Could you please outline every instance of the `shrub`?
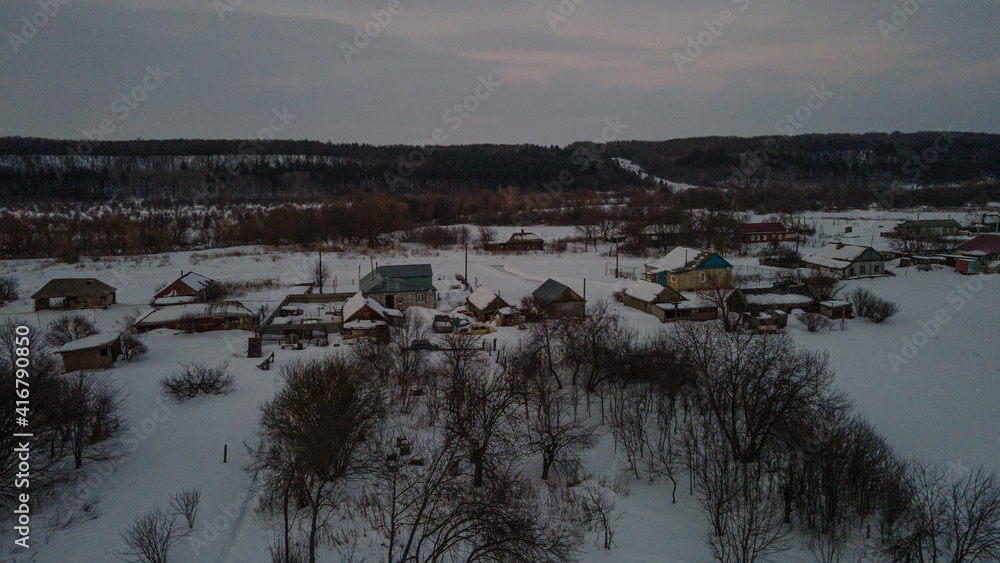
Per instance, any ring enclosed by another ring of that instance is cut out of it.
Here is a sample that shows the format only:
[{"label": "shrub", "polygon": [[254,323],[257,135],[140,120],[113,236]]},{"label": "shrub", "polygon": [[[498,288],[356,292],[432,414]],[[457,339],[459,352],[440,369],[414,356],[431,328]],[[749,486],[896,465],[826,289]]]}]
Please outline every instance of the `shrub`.
[{"label": "shrub", "polygon": [[860,288],[858,288],[847,294],[847,300],[852,304],[855,314],[868,319],[875,323],[880,323],[886,320],[900,310],[900,306],[893,302],[880,298],[870,291]]},{"label": "shrub", "polygon": [[814,313],[803,313],[797,317],[799,321],[803,323],[809,332],[813,333],[826,328],[830,328],[832,325],[831,321],[827,318],[821,315]]},{"label": "shrub", "polygon": [[200,489],[196,488],[190,488],[170,496],[170,505],[176,514],[184,517],[189,529],[193,529],[200,502]]},{"label": "shrub", "polygon": [[234,376],[228,372],[228,362],[224,362],[213,368],[201,363],[195,363],[181,364],[181,368],[170,376],[161,380],[160,384],[166,394],[171,398],[180,402],[194,398],[201,394],[212,395],[227,394],[235,390],[236,382]]},{"label": "shrub", "polygon": [[122,554],[129,561],[140,563],[168,563],[168,552],[181,538],[176,523],[176,515],[167,514],[159,508],[137,518],[132,525],[120,533],[126,545],[126,549]]},{"label": "shrub", "polygon": [[52,345],[58,347],[75,340],[98,334],[98,331],[94,325],[81,314],[73,314],[69,315],[64,315],[52,323],[46,336],[46,340]]}]

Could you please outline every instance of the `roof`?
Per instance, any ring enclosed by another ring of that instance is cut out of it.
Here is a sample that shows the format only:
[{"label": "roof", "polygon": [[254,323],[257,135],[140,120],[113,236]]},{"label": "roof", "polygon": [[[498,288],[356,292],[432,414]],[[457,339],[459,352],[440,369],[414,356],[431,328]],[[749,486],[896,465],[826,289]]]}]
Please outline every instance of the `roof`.
[{"label": "roof", "polygon": [[870,250],[875,251],[871,247],[851,245],[840,243],[835,244],[829,244],[811,255],[804,257],[803,261],[809,264],[835,269],[843,269],[849,266],[860,258],[866,251]]},{"label": "roof", "polygon": [[57,278],[49,281],[37,292],[31,297],[35,299],[71,297],[97,297],[109,295],[116,292],[116,288],[94,278]]},{"label": "roof", "polygon": [[481,286],[475,290],[468,298],[469,303],[480,310],[485,309],[499,297],[485,286]]},{"label": "roof", "polygon": [[427,264],[412,264],[410,265],[397,265],[379,266],[376,271],[386,278],[403,278],[426,277],[433,277],[433,271],[431,265]]},{"label": "roof", "polygon": [[[196,292],[200,292],[215,281],[212,279],[194,272],[188,272],[183,274],[176,280],[167,286],[168,287],[174,283],[180,282],[187,286]],[[157,293],[158,296],[162,294],[164,295],[160,298],[170,297],[173,292],[164,294],[162,291]]]},{"label": "roof", "polygon": [[908,220],[901,223],[896,227],[921,228],[946,227],[953,227],[957,228],[961,226],[955,219],[933,219],[931,220]]},{"label": "roof", "polygon": [[535,298],[544,301],[553,301],[559,298],[564,292],[568,290],[574,294],[580,300],[584,299],[578,295],[569,287],[553,279],[549,278],[538,288],[531,294]]},{"label": "roof", "polygon": [[765,223],[746,223],[741,226],[742,232],[746,234],[782,233],[788,232],[784,225],[779,222],[767,222]]},{"label": "roof", "polygon": [[521,232],[513,233],[507,242],[521,242],[534,241],[532,242],[542,241],[542,239],[533,233],[529,232],[525,232],[522,230]]},{"label": "roof", "polygon": [[1000,253],[1000,234],[981,234],[961,245],[956,249],[965,252],[971,252],[980,251],[989,254],[993,254]]},{"label": "roof", "polygon": [[136,319],[136,325],[152,325],[179,321],[186,318],[241,317],[257,317],[255,313],[238,301],[223,301],[204,304],[195,304],[175,305],[151,309],[139,315]]},{"label": "roof", "polygon": [[814,289],[806,284],[791,285],[785,284],[780,284],[770,287],[744,288],[734,289],[733,294],[749,305],[765,306],[772,305],[794,305],[816,303],[820,300]]},{"label": "roof", "polygon": [[403,316],[400,311],[393,309],[388,309],[381,305],[378,301],[373,298],[364,296],[360,291],[345,302],[342,311],[343,320],[348,321],[366,306],[371,309],[387,320],[390,316]]},{"label": "roof", "polygon": [[94,335],[72,341],[65,344],[56,351],[58,353],[63,353],[84,350],[94,348],[98,348],[110,345],[120,338],[120,334],[116,333],[99,333]]},{"label": "roof", "polygon": [[[646,267],[654,271],[667,271],[678,273],[694,269],[703,264],[717,254],[711,251],[678,246],[674,248],[663,257],[653,262],[646,264]],[[728,261],[718,258],[728,265]]]},{"label": "roof", "polygon": [[681,294],[682,300],[677,302],[656,304],[656,307],[667,310],[682,309],[696,309],[716,307],[716,304],[694,293]]},{"label": "roof", "polygon": [[645,281],[637,281],[625,290],[625,294],[631,297],[647,303],[651,303],[657,299],[667,288],[664,286],[656,283]]},{"label": "roof", "polygon": [[384,276],[377,271],[368,274],[362,278],[360,286],[361,291],[365,293],[392,293],[424,291],[435,288],[433,286],[406,279],[393,278]]}]

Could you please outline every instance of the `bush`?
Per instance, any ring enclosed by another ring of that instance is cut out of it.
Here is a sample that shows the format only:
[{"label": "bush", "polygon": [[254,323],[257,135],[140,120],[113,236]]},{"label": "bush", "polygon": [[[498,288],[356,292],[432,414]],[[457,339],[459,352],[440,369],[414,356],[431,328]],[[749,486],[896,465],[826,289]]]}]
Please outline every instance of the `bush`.
[{"label": "bush", "polygon": [[94,325],[81,314],[72,314],[70,315],[64,315],[52,323],[46,336],[46,340],[53,346],[60,347],[69,342],[82,338],[98,334],[98,331]]},{"label": "bush", "polygon": [[228,372],[228,362],[224,362],[213,368],[200,363],[181,364],[181,368],[170,376],[161,380],[160,384],[166,394],[171,398],[179,402],[194,398],[201,394],[210,395],[228,394],[235,390],[236,382],[234,376]]},{"label": "bush", "polygon": [[875,323],[880,323],[886,320],[900,310],[900,306],[893,302],[881,298],[869,291],[861,288],[858,288],[847,294],[847,300],[852,304],[855,314],[868,319]]},{"label": "bush", "polygon": [[168,563],[168,552],[182,537],[177,529],[176,516],[165,513],[159,507],[141,516],[134,521],[132,525],[120,533],[126,545],[126,549],[122,554],[129,561],[140,563]]},{"label": "bush", "polygon": [[19,286],[17,278],[11,275],[9,275],[0,277],[0,302],[9,301],[15,301],[19,299]]},{"label": "bush", "polygon": [[825,328],[830,328],[832,325],[831,321],[827,318],[821,315],[814,313],[803,313],[797,317],[799,321],[803,323],[809,332],[814,333]]},{"label": "bush", "polygon": [[193,529],[200,502],[200,489],[196,488],[186,489],[170,496],[170,505],[176,514],[184,517],[189,529]]}]

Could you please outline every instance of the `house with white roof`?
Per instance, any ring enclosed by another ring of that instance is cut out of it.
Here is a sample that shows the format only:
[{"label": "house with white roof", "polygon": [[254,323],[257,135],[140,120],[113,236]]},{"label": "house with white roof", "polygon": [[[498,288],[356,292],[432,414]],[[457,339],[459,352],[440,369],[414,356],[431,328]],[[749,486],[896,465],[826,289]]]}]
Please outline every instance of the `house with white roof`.
[{"label": "house with white roof", "polygon": [[645,265],[644,280],[670,287],[679,292],[687,292],[707,290],[718,288],[728,288],[732,286],[732,265],[716,253],[711,251],[678,246],[673,249],[660,259]]},{"label": "house with white roof", "polygon": [[718,313],[717,308],[714,304],[701,299],[695,294],[684,295],[670,287],[647,281],[637,281],[625,290],[623,297],[624,305],[654,316],[662,322],[672,322],[682,320],[703,321],[717,318]]},{"label": "house with white roof", "polygon": [[122,353],[119,333],[99,333],[94,335],[68,342],[55,351],[62,357],[65,373],[81,370],[95,370],[113,368],[115,359]]},{"label": "house with white roof", "polygon": [[161,306],[183,304],[196,302],[200,298],[204,301],[206,296],[206,292],[211,285],[215,284],[215,280],[193,272],[182,272],[181,276],[156,293],[152,302],[152,306]]},{"label": "house with white roof", "polygon": [[366,296],[362,293],[358,292],[344,303],[342,311],[343,321],[343,336],[344,340],[364,336],[374,336],[381,339],[387,339],[389,326],[402,326],[405,321],[404,315],[400,310],[386,308],[375,298]]},{"label": "house with white roof", "polygon": [[818,271],[821,275],[844,279],[886,275],[885,268],[886,257],[871,247],[837,243],[827,245],[818,251],[802,259],[804,265]]},{"label": "house with white roof", "polygon": [[486,322],[492,319],[500,309],[506,308],[510,306],[508,303],[485,286],[479,286],[467,299],[467,304],[470,311],[480,322]]}]

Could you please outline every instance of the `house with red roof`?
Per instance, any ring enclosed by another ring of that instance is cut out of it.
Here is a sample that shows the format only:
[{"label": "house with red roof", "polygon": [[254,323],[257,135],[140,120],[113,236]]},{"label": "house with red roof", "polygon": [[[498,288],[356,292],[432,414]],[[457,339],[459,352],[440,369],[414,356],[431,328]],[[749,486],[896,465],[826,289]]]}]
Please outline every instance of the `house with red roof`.
[{"label": "house with red roof", "polygon": [[966,256],[978,258],[982,265],[987,266],[1000,260],[1000,234],[981,234],[957,247],[955,252]]},{"label": "house with red roof", "polygon": [[769,244],[774,242],[789,241],[795,241],[795,234],[787,229],[781,222],[768,222],[764,223],[746,223],[740,226],[739,230],[742,244]]}]

